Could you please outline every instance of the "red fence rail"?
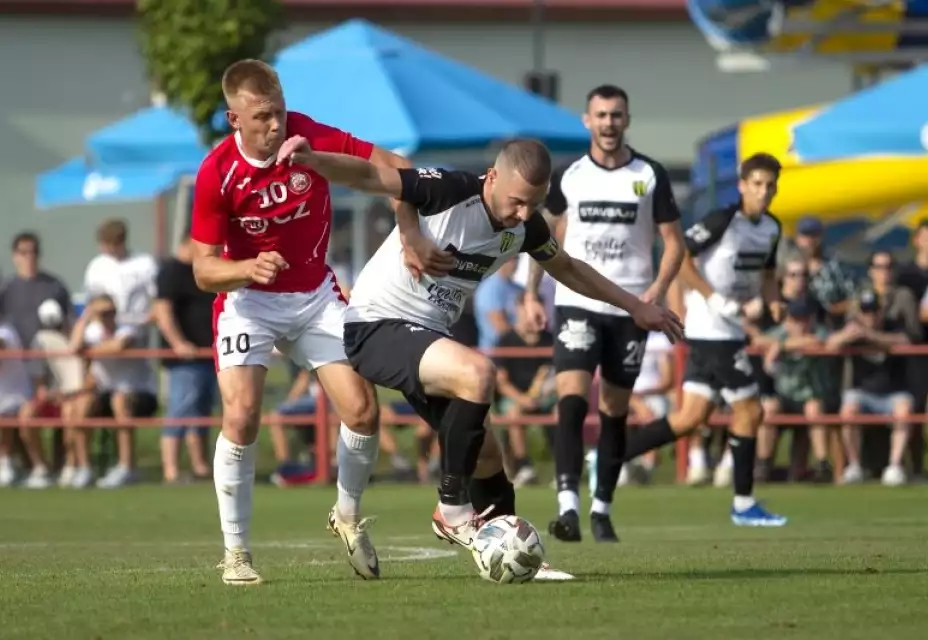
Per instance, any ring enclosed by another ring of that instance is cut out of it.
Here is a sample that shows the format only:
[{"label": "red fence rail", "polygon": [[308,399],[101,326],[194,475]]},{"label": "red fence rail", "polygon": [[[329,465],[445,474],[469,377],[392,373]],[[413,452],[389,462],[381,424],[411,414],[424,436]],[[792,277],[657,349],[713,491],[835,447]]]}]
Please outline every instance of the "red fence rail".
[{"label": "red fence rail", "polygon": [[[80,352],[0,349],[0,361],[11,359],[49,359],[80,356],[90,360],[97,358],[120,358],[177,359],[177,354],[169,349],[129,349],[97,356],[92,348]],[[312,415],[286,417],[286,424],[302,426],[316,426],[316,454],[320,461],[318,481],[325,484],[330,481],[328,454],[330,444],[328,430],[329,409],[325,393],[320,388],[316,413]],[[173,426],[221,426],[221,416],[212,416],[203,418],[170,418],[162,417],[133,419],[131,426],[142,428]],[[511,417],[493,416],[491,422],[493,426],[537,425],[546,427],[556,425],[557,421],[553,414]],[[25,420],[14,418],[0,418],[0,428],[46,428],[63,426],[61,419],[36,417]],[[486,351],[488,355],[500,357],[552,357],[553,349],[546,347],[532,348],[499,348]],[[838,357],[881,351],[864,348],[834,350],[825,348],[801,349],[804,354],[815,357],[827,356]],[[675,384],[678,407],[681,398],[686,345],[679,345],[675,350]],[[112,418],[86,418],[68,423],[68,427],[97,428],[111,428],[125,425]],[[780,414],[767,417],[766,423],[781,426],[810,426],[810,421],[805,416]],[[676,442],[676,478],[682,482],[686,474],[688,441],[684,438]],[[882,351],[901,356],[928,356],[928,345],[906,345]],[[886,425],[887,416],[861,415],[854,418],[854,423],[863,426]],[[832,426],[845,424],[847,420],[836,414],[825,414],[815,420],[815,424]],[[710,427],[724,427],[730,420],[726,415],[716,415],[708,422]],[[928,423],[928,414],[913,414],[904,421],[911,424]],[[212,349],[201,349],[189,360],[212,360]],[[393,423],[412,424],[417,420],[413,417],[397,416]],[[586,421],[588,425],[598,424],[598,416],[589,414]],[[639,420],[631,419],[629,425],[641,424]],[[761,350],[754,348],[747,352],[758,354]],[[265,415],[261,418],[266,422],[271,416]]]}]

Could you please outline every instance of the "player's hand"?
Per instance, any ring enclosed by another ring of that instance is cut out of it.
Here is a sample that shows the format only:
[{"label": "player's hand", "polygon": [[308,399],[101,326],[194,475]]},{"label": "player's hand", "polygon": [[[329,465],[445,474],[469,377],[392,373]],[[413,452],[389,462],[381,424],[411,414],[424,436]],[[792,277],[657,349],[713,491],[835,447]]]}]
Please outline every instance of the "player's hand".
[{"label": "player's hand", "polygon": [[663,305],[665,301],[666,293],[657,283],[653,283],[640,297],[642,301],[648,304],[652,304]]},{"label": "player's hand", "polygon": [[269,252],[261,252],[255,259],[251,260],[248,273],[248,277],[252,282],[263,285],[268,285],[274,282],[279,272],[290,267],[282,256],[276,251]]},{"label": "player's hand", "polygon": [[[759,296],[757,296],[741,306],[741,312],[748,320],[758,320],[763,316],[764,310],[764,300]],[[771,314],[773,311],[771,307]],[[774,321],[778,322],[780,321],[776,320]]]},{"label": "player's hand", "polygon": [[403,257],[405,266],[417,281],[423,274],[435,277],[440,277],[448,274],[456,265],[457,261],[451,253],[440,249],[434,242],[420,233],[411,233],[407,235],[401,234],[401,242],[403,246]]},{"label": "player's hand", "polygon": [[664,307],[652,304],[642,303],[631,312],[631,316],[638,326],[649,331],[661,331],[667,336],[671,343],[675,343],[683,338],[684,334],[682,321],[675,313]]},{"label": "player's hand", "polygon": [[285,140],[278,152],[276,164],[279,165],[285,162],[289,164],[308,164],[312,157],[312,148],[308,141],[305,137],[297,135],[289,138]]},{"label": "player's hand", "polygon": [[174,353],[179,357],[186,359],[191,359],[196,356],[197,348],[194,344],[184,341],[173,347]]},{"label": "player's hand", "polygon": [[733,319],[741,314],[741,305],[735,300],[726,297],[716,292],[707,298],[707,304],[710,310],[727,319]]},{"label": "player's hand", "polygon": [[771,302],[768,306],[771,316],[774,322],[778,324],[784,320],[786,316],[786,303],[781,300]]},{"label": "player's hand", "polygon": [[536,399],[531,396],[527,394],[524,394],[518,398],[517,403],[522,410],[531,411],[537,409],[538,405]]},{"label": "player's hand", "polygon": [[535,331],[541,331],[546,328],[548,319],[545,307],[535,294],[526,292],[523,301],[524,307],[530,321]]}]

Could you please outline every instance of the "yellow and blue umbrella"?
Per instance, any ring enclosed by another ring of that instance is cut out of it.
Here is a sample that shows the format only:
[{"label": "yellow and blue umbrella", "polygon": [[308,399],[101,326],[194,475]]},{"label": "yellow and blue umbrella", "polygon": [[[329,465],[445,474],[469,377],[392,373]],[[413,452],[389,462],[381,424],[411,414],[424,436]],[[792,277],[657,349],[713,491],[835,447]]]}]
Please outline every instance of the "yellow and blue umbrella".
[{"label": "yellow and blue umbrella", "polygon": [[737,167],[744,159],[758,152],[770,153],[781,161],[783,168],[775,209],[789,233],[799,217],[817,215],[842,236],[884,219],[890,213],[905,207],[906,214],[900,222],[903,226],[883,238],[895,244],[908,236],[905,230],[926,213],[926,207],[911,204],[928,202],[928,153],[923,145],[928,112],[918,108],[928,93],[928,68],[920,68],[830,105],[815,105],[748,119],[708,137],[699,145],[692,175],[694,198],[693,213],[697,216],[737,199]]}]

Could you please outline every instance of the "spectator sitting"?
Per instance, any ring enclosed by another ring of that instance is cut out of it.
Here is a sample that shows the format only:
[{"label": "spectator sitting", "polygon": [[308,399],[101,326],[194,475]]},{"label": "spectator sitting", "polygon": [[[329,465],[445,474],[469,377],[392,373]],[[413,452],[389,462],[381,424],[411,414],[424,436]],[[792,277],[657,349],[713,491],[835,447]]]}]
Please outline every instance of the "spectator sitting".
[{"label": "spectator sitting", "polygon": [[[21,358],[0,358],[0,419],[16,418],[32,396],[32,386],[27,367]],[[0,487],[10,486],[17,478],[11,454],[15,427],[0,427]],[[22,344],[13,326],[9,324],[1,324],[0,329],[0,350],[18,351],[22,350]]]},{"label": "spectator sitting", "polygon": [[499,338],[511,330],[516,321],[516,297],[523,289],[512,281],[517,262],[513,259],[502,265],[498,271],[479,284],[474,295],[474,314],[478,329],[478,346],[482,349],[489,349],[495,346]]},{"label": "spectator sitting", "polygon": [[887,251],[879,251],[872,254],[869,262],[868,273],[870,281],[870,289],[877,294],[885,318],[899,326],[905,331],[912,343],[919,343],[922,338],[922,329],[919,314],[919,301],[908,288],[898,287],[894,284],[894,274],[895,264],[893,254]]},{"label": "spectator sitting", "polygon": [[[497,356],[497,388],[500,395],[499,409],[502,414],[510,418],[528,415],[548,414],[555,407],[557,399],[553,385],[553,368],[549,356]],[[516,319],[514,328],[501,336],[496,346],[503,348],[553,348],[553,335],[547,330],[537,331],[525,308],[523,292],[518,292],[515,296]],[[508,429],[508,439],[514,466],[513,484],[518,488],[537,481],[537,475],[529,458],[525,435],[526,425],[510,425]],[[545,428],[550,445],[553,429]]]},{"label": "spectator sitting", "polygon": [[[770,414],[801,415],[811,422],[808,431],[814,458],[813,476],[814,482],[831,482],[833,474],[828,458],[828,428],[814,422],[824,414],[821,399],[824,371],[821,358],[802,354],[800,350],[823,346],[828,332],[816,318],[820,308],[812,298],[793,298],[788,302],[787,315],[782,325],[774,327],[754,343],[765,349],[763,368],[773,377],[776,396],[768,400],[764,410]],[[779,434],[786,430],[766,423],[758,433],[758,457],[755,476],[762,481],[769,480]],[[793,428],[794,453],[790,477],[796,479],[800,474],[798,470],[805,462],[806,452],[804,447],[799,447],[796,434],[805,431],[804,427]],[[802,450],[802,460],[797,460],[798,450]]]},{"label": "spectator sitting", "polygon": [[[164,261],[158,272],[156,284],[157,293],[152,309],[154,319],[160,331],[162,348],[173,350],[177,357],[161,359],[168,376],[168,396],[167,417],[175,419],[190,418],[206,418],[212,416],[217,390],[217,377],[212,359],[197,358],[196,354],[199,349],[208,348],[213,344],[212,319],[214,295],[203,291],[196,285],[192,264],[192,241],[187,230],[175,256]],[[190,428],[179,424],[162,429],[161,450],[163,481],[168,484],[180,482],[179,466],[180,440],[184,437],[194,479],[203,480],[211,477],[207,454],[210,426]]]},{"label": "spectator sitting", "polygon": [[[68,290],[59,279],[40,268],[41,247],[38,235],[32,232],[21,232],[14,237],[11,248],[15,275],[4,282],[0,290],[0,306],[6,319],[16,331],[22,345],[31,346],[37,333],[40,329],[39,306],[46,302],[57,303],[66,331],[73,320],[73,310]],[[34,488],[43,487],[48,480],[48,469],[41,445],[42,429],[30,428],[20,430],[20,436],[27,453],[33,464],[32,472],[25,485]],[[26,362],[31,375],[37,383],[43,371],[42,363],[36,360]],[[42,384],[35,384],[36,397],[43,398],[47,392]],[[24,408],[27,417],[32,407]],[[36,408],[43,409],[41,402]]]},{"label": "spectator sitting", "polygon": [[[35,367],[31,369],[36,391],[32,399],[20,410],[20,418],[25,421],[37,417],[64,417],[67,407],[74,395],[81,391],[84,385],[84,363],[80,358],[73,356],[55,356],[44,360],[34,360]],[[56,299],[47,299],[39,305],[37,315],[41,327],[35,334],[30,348],[39,351],[63,351],[68,349],[68,340],[63,309]],[[25,450],[32,464],[32,471],[22,484],[27,488],[45,488],[50,485],[49,467],[42,443],[40,429],[23,427],[20,431]],[[63,439],[64,449],[64,462],[59,479],[60,486],[70,486],[75,464],[73,449],[70,445],[70,433],[66,428]]]},{"label": "spectator sitting", "polygon": [[90,369],[97,391],[91,414],[101,416],[111,415],[117,421],[116,434],[118,461],[96,484],[101,488],[116,488],[135,481],[137,477],[135,465],[134,430],[130,425],[132,418],[153,416],[157,410],[157,385],[153,370],[146,359],[112,357],[129,348],[138,346],[138,328],[132,324],[117,325],[117,309],[113,299],[105,294],[96,296],[89,301],[85,312],[75,325],[71,339],[71,347],[93,359]]},{"label": "spectator sitting", "polygon": [[885,352],[894,347],[911,343],[902,325],[885,317],[877,294],[868,290],[861,292],[858,307],[842,330],[832,335],[827,342],[828,348],[839,349],[849,346],[868,347],[881,351],[851,356],[852,376],[851,386],[843,395],[841,413],[846,422],[843,433],[848,462],[842,477],[842,483],[855,483],[863,480],[860,427],[853,425],[854,419],[862,413],[891,416],[898,421],[893,427],[889,465],[883,470],[882,483],[889,486],[898,486],[907,482],[902,463],[908,441],[909,425],[905,421],[912,413],[912,397],[907,391],[906,371],[903,357],[889,355]]}]

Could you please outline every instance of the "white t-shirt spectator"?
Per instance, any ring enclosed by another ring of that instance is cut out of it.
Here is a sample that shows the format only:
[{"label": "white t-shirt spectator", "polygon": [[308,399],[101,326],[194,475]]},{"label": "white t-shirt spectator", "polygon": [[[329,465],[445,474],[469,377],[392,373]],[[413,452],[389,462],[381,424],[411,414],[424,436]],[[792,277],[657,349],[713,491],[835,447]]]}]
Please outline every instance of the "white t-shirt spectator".
[{"label": "white t-shirt spectator", "polygon": [[[157,394],[157,381],[153,370],[147,360],[134,358],[102,358],[93,360],[90,370],[100,391],[107,392],[128,392]],[[84,340],[85,346],[92,347],[112,338],[122,338],[137,335],[137,328],[132,325],[119,325],[113,335],[108,335],[100,322],[92,322],[85,328]]]},{"label": "white t-shirt spectator", "polygon": [[156,280],[159,266],[151,255],[140,253],[132,254],[121,260],[110,255],[101,254],[92,259],[86,268],[84,282],[85,291],[88,297],[103,294],[109,295],[114,301],[118,313],[117,321],[121,324],[144,324],[148,319],[156,292]]},{"label": "white t-shirt spectator", "polygon": [[658,332],[650,332],[645,345],[645,353],[642,359],[640,372],[633,389],[634,393],[645,393],[658,387],[661,382],[661,364],[669,354],[673,352],[673,346],[665,334]]},{"label": "white t-shirt spectator", "polygon": [[[0,359],[0,415],[7,416],[17,413],[20,407],[32,397],[32,384],[25,361],[18,359]],[[22,350],[22,344],[14,328],[8,324],[1,324],[0,329],[0,347],[4,350]]]}]

